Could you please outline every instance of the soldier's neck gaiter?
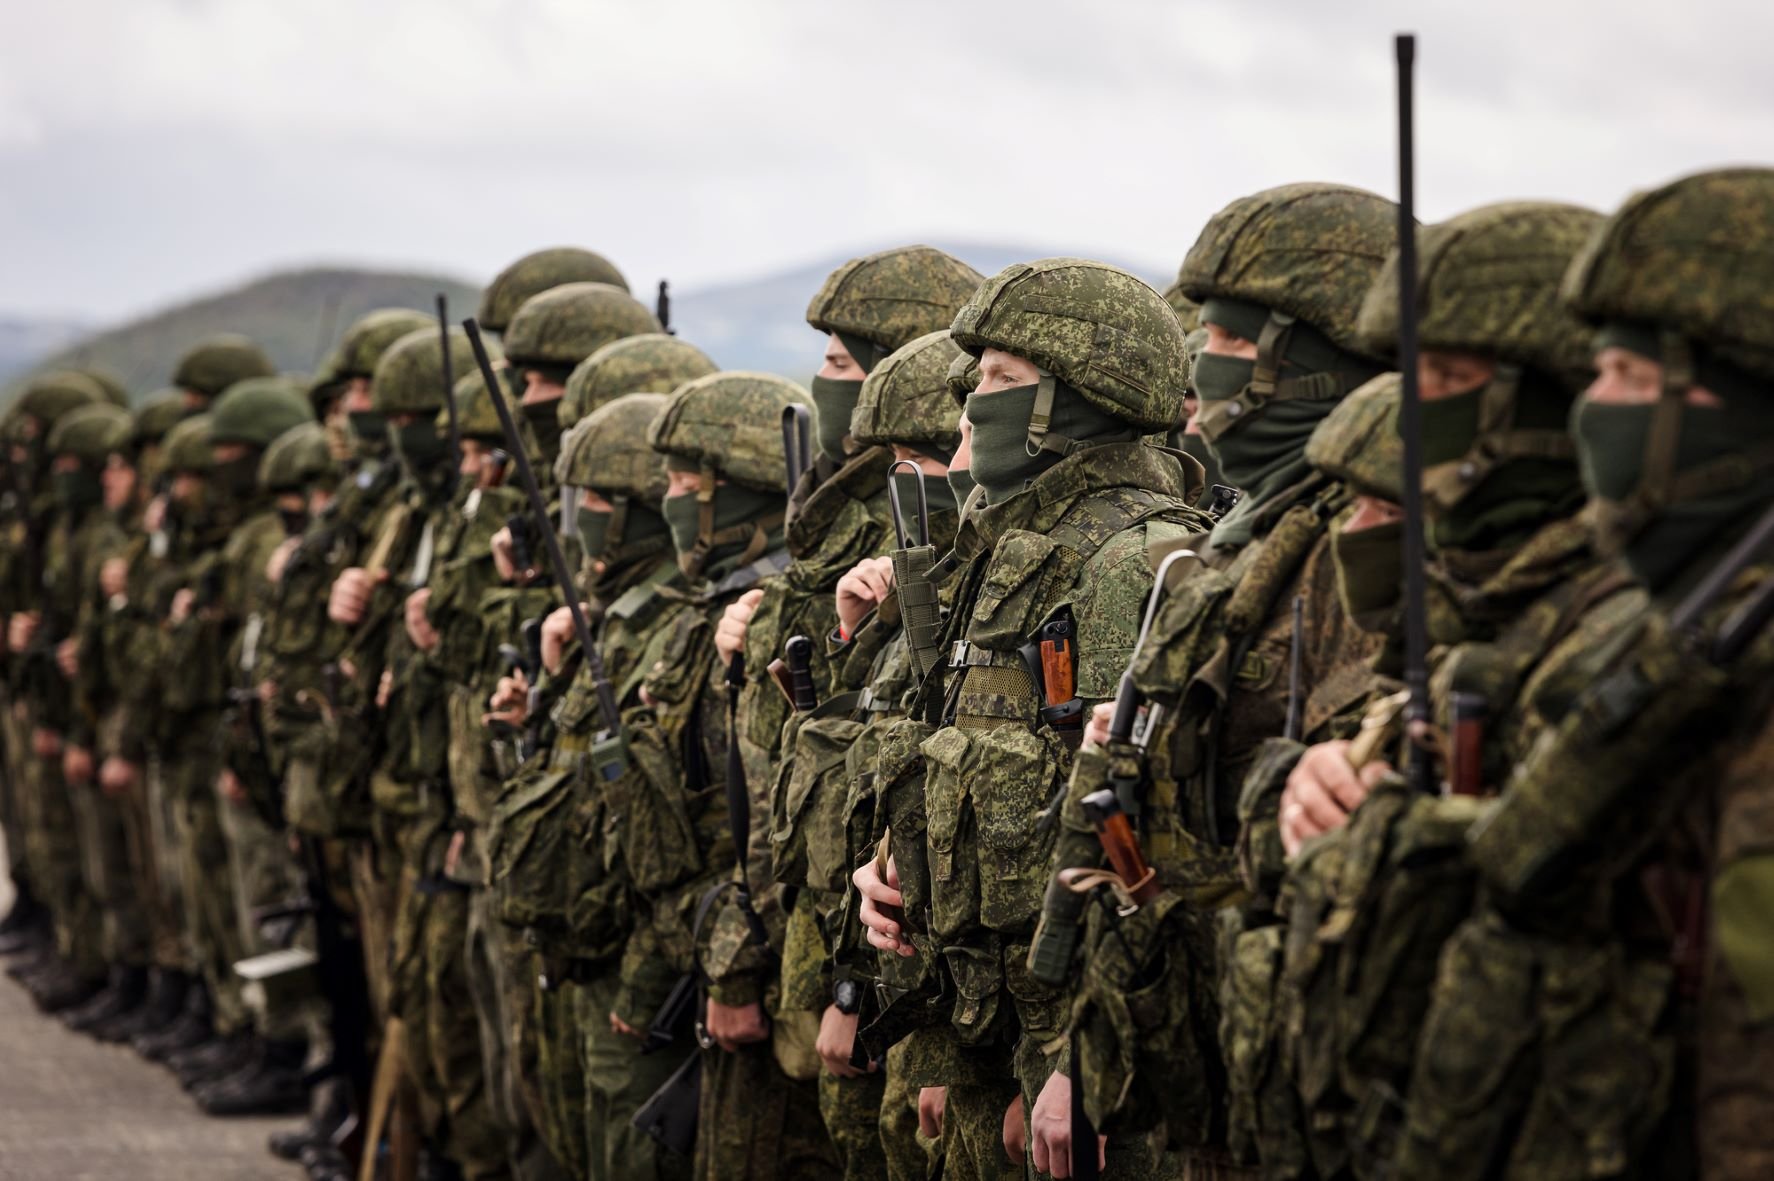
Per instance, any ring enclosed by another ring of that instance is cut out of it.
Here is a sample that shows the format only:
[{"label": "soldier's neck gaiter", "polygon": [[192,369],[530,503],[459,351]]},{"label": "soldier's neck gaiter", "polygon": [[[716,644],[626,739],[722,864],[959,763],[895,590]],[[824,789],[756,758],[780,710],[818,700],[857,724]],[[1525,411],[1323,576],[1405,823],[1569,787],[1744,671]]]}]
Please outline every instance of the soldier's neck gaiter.
[{"label": "soldier's neck gaiter", "polygon": [[850,430],[851,419],[859,398],[863,382],[859,380],[843,380],[815,376],[810,382],[810,391],[814,402],[818,445],[821,452],[834,463],[843,464],[846,458],[844,442]]},{"label": "soldier's neck gaiter", "polygon": [[928,514],[933,516],[940,512],[955,512],[957,505],[954,492],[946,478],[928,476],[922,473],[902,469],[891,472],[890,478],[896,489],[908,536],[917,544],[917,532],[916,522],[919,486],[923,487]]},{"label": "soldier's neck gaiter", "polygon": [[1403,521],[1392,521],[1355,531],[1335,530],[1330,535],[1331,554],[1337,577],[1338,595],[1346,614],[1362,631],[1385,632],[1396,623],[1401,594]]},{"label": "soldier's neck gaiter", "polygon": [[377,459],[386,458],[390,449],[386,419],[382,414],[372,411],[354,411],[348,413],[347,418],[356,454],[363,457]]},{"label": "soldier's neck gaiter", "polygon": [[977,486],[970,469],[950,467],[946,479],[956,506],[965,505],[969,496]]},{"label": "soldier's neck gaiter", "polygon": [[[972,425],[971,476],[984,490],[989,505],[1000,506],[1065,457],[1057,451],[1043,450],[1030,454],[1029,428],[1039,387],[1038,383],[986,393],[974,392],[967,397],[965,414]],[[1094,444],[1127,441],[1138,437],[1138,431],[1096,407],[1065,383],[1057,382],[1049,430],[1052,435]]]},{"label": "soldier's neck gaiter", "polygon": [[414,421],[391,429],[392,446],[398,461],[409,479],[427,489],[440,488],[447,482],[450,444],[439,430],[434,419],[422,416]]},{"label": "soldier's neck gaiter", "polygon": [[97,473],[83,465],[74,470],[53,473],[52,484],[54,498],[58,508],[70,514],[79,514],[99,503],[103,496],[102,484]]},{"label": "soldier's neck gaiter", "polygon": [[558,412],[560,399],[557,397],[546,401],[521,405],[521,411],[535,435],[541,455],[532,458],[537,467],[546,466],[551,469],[559,455],[563,431]]},{"label": "soldier's neck gaiter", "polygon": [[[626,511],[622,535],[615,549],[625,551],[642,544],[665,538],[671,534],[665,519],[648,507],[631,500]],[[606,550],[610,525],[614,518],[614,512],[590,509],[580,505],[575,520],[586,558],[590,560],[607,558]]]},{"label": "soldier's neck gaiter", "polygon": [[[762,518],[782,508],[782,493],[760,491],[733,484],[724,484],[716,487],[713,498],[713,529],[717,534],[736,525]],[[663,516],[669,528],[674,546],[681,557],[694,550],[700,535],[700,507],[695,492],[665,498],[662,505]],[[705,564],[705,570],[724,557],[743,552],[747,540],[740,539],[709,550]]]},{"label": "soldier's neck gaiter", "polygon": [[1217,484],[1225,484],[1227,480],[1217,457],[1203,436],[1199,434],[1182,434],[1175,443],[1176,447],[1202,464],[1205,474],[1205,492],[1211,492],[1212,487]]}]

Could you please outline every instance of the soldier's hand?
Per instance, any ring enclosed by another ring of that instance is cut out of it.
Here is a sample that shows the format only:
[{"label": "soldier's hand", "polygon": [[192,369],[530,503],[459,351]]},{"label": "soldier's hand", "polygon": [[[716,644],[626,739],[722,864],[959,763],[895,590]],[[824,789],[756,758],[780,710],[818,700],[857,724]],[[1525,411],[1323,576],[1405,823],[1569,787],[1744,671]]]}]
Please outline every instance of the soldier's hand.
[{"label": "soldier's hand", "polygon": [[40,623],[40,612],[13,612],[8,621],[8,646],[11,651],[21,652],[28,648]]},{"label": "soldier's hand", "polygon": [[238,777],[231,769],[224,768],[217,774],[216,787],[219,794],[230,803],[236,805],[245,805],[249,800],[245,789]]},{"label": "soldier's hand", "polygon": [[265,570],[268,581],[273,584],[278,584],[290,558],[303,540],[298,536],[287,538],[277,546],[268,559]]},{"label": "soldier's hand", "polygon": [[1287,778],[1280,804],[1280,830],[1285,852],[1291,857],[1311,838],[1340,827],[1390,767],[1383,763],[1372,763],[1358,773],[1348,761],[1349,742],[1339,740],[1317,744],[1308,749]]},{"label": "soldier's hand", "polygon": [[848,639],[868,613],[887,597],[894,587],[894,574],[891,557],[865,558],[839,579],[835,590],[836,606],[842,636]]},{"label": "soldier's hand", "polygon": [[431,587],[422,587],[409,595],[404,604],[404,620],[407,633],[416,648],[423,652],[433,651],[440,641],[439,634],[429,621],[427,611],[431,591]]},{"label": "soldier's hand", "polygon": [[376,583],[386,577],[385,573],[378,578],[362,567],[351,567],[342,571],[331,588],[328,601],[328,616],[331,621],[346,626],[355,626],[364,619]]},{"label": "soldier's hand", "polygon": [[1109,729],[1115,707],[1114,701],[1099,703],[1093,706],[1086,722],[1083,737],[1083,744],[1101,746],[1106,745],[1109,740]]},{"label": "soldier's hand", "polygon": [[503,527],[491,537],[491,548],[496,570],[501,580],[507,583],[516,582],[534,575],[534,568],[519,570],[516,564],[509,527]]},{"label": "soldier's hand", "polygon": [[184,623],[191,615],[195,605],[195,592],[190,588],[181,588],[175,592],[171,601],[168,614],[168,622],[176,627]]},{"label": "soldier's hand", "polygon": [[1023,1118],[1023,1102],[1020,1092],[1008,1106],[1003,1118],[1001,1132],[1003,1145],[1007,1156],[1012,1164],[1019,1166],[1025,1163],[1026,1133]]},{"label": "soldier's hand", "polygon": [[100,587],[103,594],[108,600],[117,598],[126,594],[128,587],[129,561],[121,557],[113,557],[105,560],[100,569]]},{"label": "soldier's hand", "polygon": [[770,1035],[768,1022],[761,1005],[755,1002],[736,1006],[724,1005],[710,998],[707,1003],[706,1031],[724,1051],[733,1052],[742,1046],[765,1041]]},{"label": "soldier's hand", "polygon": [[927,1139],[939,1139],[943,1133],[944,1118],[946,1110],[946,1087],[942,1086],[920,1088],[917,1103],[919,1130]]},{"label": "soldier's hand", "polygon": [[857,915],[867,929],[868,943],[879,950],[895,951],[903,957],[914,956],[916,951],[898,923],[880,910],[880,904],[903,909],[904,902],[894,859],[889,857],[884,880],[872,857],[853,872],[852,881],[862,898]]},{"label": "soldier's hand", "polygon": [[645,1038],[644,1032],[631,1026],[624,1021],[614,1012],[609,1012],[608,1018],[611,1031],[617,1034],[631,1037],[640,1040]]},{"label": "soldier's hand", "polygon": [[83,785],[92,781],[94,770],[94,761],[91,752],[82,746],[70,744],[64,750],[62,757],[62,771],[64,779],[69,785]]},{"label": "soldier's hand", "polygon": [[[551,674],[558,674],[564,665],[567,646],[577,640],[570,610],[563,605],[551,612],[545,619],[541,630],[540,653],[543,666]],[[581,603],[581,611],[589,611],[589,605]]]},{"label": "soldier's hand", "polygon": [[443,872],[446,877],[453,877],[457,870],[466,841],[466,832],[459,830],[452,834],[444,859]]},{"label": "soldier's hand", "polygon": [[168,509],[167,497],[160,495],[150,500],[144,510],[142,521],[143,530],[148,533],[159,533],[165,526]]},{"label": "soldier's hand", "polygon": [[65,678],[72,679],[77,676],[79,669],[80,641],[78,637],[70,637],[57,644],[55,654],[56,665]]},{"label": "soldier's hand", "polygon": [[32,732],[32,749],[35,756],[41,759],[47,760],[59,758],[62,750],[62,738],[56,731],[43,727],[35,727]]},{"label": "soldier's hand", "polygon": [[384,668],[379,678],[375,700],[376,708],[380,710],[385,709],[391,696],[394,682],[392,668]]},{"label": "soldier's hand", "polygon": [[118,756],[107,756],[101,764],[98,773],[99,786],[108,797],[120,797],[130,795],[139,785],[141,769],[138,765]]},{"label": "soldier's hand", "polygon": [[[1037,1172],[1049,1174],[1058,1181],[1072,1177],[1071,1115],[1072,1085],[1070,1078],[1062,1072],[1056,1070],[1049,1078],[1037,1098],[1031,1114],[1030,1125],[1034,1165]],[[1106,1136],[1097,1136],[1098,1172],[1106,1167]]]},{"label": "soldier's hand", "polygon": [[723,666],[729,664],[733,656],[743,648],[748,624],[763,596],[763,590],[755,588],[746,592],[738,599],[727,607],[717,627],[715,640],[720,661]]},{"label": "soldier's hand", "polygon": [[[852,1066],[850,1061],[858,1026],[858,1014],[844,1014],[834,1005],[827,1005],[822,1014],[815,1048],[827,1071],[838,1078],[856,1078],[865,1073]],[[872,1061],[866,1073],[872,1073],[878,1069],[878,1064]]]},{"label": "soldier's hand", "polygon": [[503,723],[519,729],[526,724],[529,691],[530,687],[527,677],[521,669],[515,669],[508,675],[500,678],[489,700],[490,711],[482,716],[483,725]]}]

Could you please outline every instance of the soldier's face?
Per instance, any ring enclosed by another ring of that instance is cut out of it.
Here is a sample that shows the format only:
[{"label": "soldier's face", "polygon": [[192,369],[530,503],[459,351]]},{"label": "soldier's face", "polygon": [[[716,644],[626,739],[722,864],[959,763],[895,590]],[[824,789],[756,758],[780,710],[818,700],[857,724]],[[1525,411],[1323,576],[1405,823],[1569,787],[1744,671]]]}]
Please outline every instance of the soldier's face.
[{"label": "soldier's face", "polygon": [[[1585,400],[1603,404],[1623,405],[1648,404],[1657,401],[1661,394],[1664,371],[1660,363],[1630,350],[1616,346],[1603,349],[1596,356],[1596,376],[1583,395]],[[1706,388],[1699,386],[1690,386],[1683,400],[1689,405],[1713,407],[1723,406],[1723,400]]]},{"label": "soldier's face", "polygon": [[533,405],[562,398],[565,392],[565,385],[536,370],[525,370],[523,374],[525,381],[525,391],[521,399],[522,405]]},{"label": "soldier's face", "polygon": [[348,415],[352,413],[370,413],[373,409],[372,385],[369,379],[361,377],[353,377],[347,384],[338,402],[342,413]]},{"label": "soldier's face", "polygon": [[1202,352],[1220,356],[1251,360],[1255,360],[1258,352],[1257,344],[1215,323],[1205,323],[1207,339]]},{"label": "soldier's face", "polygon": [[182,506],[189,508],[200,507],[205,483],[202,477],[191,473],[178,473],[173,476],[170,487],[170,497]]},{"label": "soldier's face", "polygon": [[213,445],[213,459],[218,464],[223,464],[235,462],[245,457],[251,448],[247,445],[240,443],[230,442]]},{"label": "soldier's face", "polygon": [[461,461],[459,467],[459,474],[472,484],[478,481],[484,465],[488,448],[484,443],[475,439],[463,438],[460,443],[461,449]]},{"label": "soldier's face", "polygon": [[108,510],[119,511],[128,505],[134,497],[137,485],[136,469],[120,456],[114,454],[107,457],[107,462],[101,474],[104,507]]},{"label": "soldier's face", "polygon": [[696,494],[700,489],[700,473],[691,471],[667,470],[668,479],[667,498]]},{"label": "soldier's face", "polygon": [[951,470],[970,470],[971,454],[972,424],[963,412],[959,420],[961,439],[950,465]]},{"label": "soldier's face", "polygon": [[896,461],[909,461],[917,465],[925,475],[940,478],[946,476],[949,469],[948,465],[935,458],[923,454],[911,448],[894,443],[893,448]]},{"label": "soldier's face", "polygon": [[1420,395],[1423,401],[1437,401],[1473,391],[1489,383],[1497,372],[1496,360],[1473,353],[1425,350],[1419,354],[1418,373]]},{"label": "soldier's face", "polygon": [[1393,502],[1361,493],[1354,498],[1354,512],[1344,521],[1342,533],[1351,534],[1403,520],[1403,509]]},{"label": "soldier's face", "polygon": [[317,487],[309,491],[307,499],[309,513],[311,517],[317,517],[323,513],[331,503],[333,499],[333,494],[330,490]]},{"label": "soldier's face", "polygon": [[593,489],[585,488],[582,492],[580,499],[580,505],[584,510],[609,513],[614,511],[614,505]]},{"label": "soldier's face", "polygon": [[988,347],[982,353],[979,366],[981,378],[975,392],[979,394],[987,394],[1037,384],[1040,380],[1040,371],[1033,362],[1002,350]]},{"label": "soldier's face", "polygon": [[833,333],[828,336],[821,367],[814,376],[835,380],[860,381],[867,376],[837,335]]}]

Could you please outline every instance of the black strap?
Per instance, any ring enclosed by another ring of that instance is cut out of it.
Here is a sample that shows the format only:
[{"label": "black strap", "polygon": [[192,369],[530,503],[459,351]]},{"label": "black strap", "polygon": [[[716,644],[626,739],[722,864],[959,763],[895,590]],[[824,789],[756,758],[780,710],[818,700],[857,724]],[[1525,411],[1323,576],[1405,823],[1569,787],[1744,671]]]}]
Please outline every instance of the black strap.
[{"label": "black strap", "polygon": [[746,677],[743,653],[735,653],[728,663],[725,679],[728,699],[728,723],[725,790],[729,814],[729,828],[733,840],[737,875],[734,883],[738,905],[754,939],[768,950],[770,945],[767,931],[753,904],[747,871],[750,829],[749,794],[739,743],[738,719],[740,698],[746,682]]}]

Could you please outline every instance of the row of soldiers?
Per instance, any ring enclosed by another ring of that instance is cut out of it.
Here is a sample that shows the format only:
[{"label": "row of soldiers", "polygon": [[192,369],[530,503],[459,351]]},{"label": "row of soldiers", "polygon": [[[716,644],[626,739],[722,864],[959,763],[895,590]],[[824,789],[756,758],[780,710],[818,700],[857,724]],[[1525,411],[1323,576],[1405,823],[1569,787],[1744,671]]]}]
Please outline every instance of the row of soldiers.
[{"label": "row of soldiers", "polygon": [[[273,1149],[332,1179],[411,1153],[431,1175],[485,1178],[1387,1178],[1766,1177],[1774,1165],[1774,807],[1768,795],[1774,494],[1774,171],[1701,173],[1635,196],[1613,215],[1538,201],[1487,206],[1416,231],[1415,309],[1401,324],[1396,205],[1343,185],[1294,184],[1237,199],[1209,220],[1165,294],[1115,267],[1066,257],[1013,266],[988,279],[929,246],[885,251],[839,267],[808,307],[825,350],[810,386],[718,366],[671,334],[601,255],[563,248],[521,258],[487,289],[473,334],[397,309],[351,327],[319,378],[296,387],[244,340],[207,341],[132,419],[90,376],[38,380],[10,410],[5,829],[23,902],[8,921],[15,973],[71,1024],[168,1062],[210,1112],[310,1107]],[[1421,483],[1407,489],[1400,418],[1420,419]],[[1417,338],[1416,403],[1404,406],[1397,352]]]}]

